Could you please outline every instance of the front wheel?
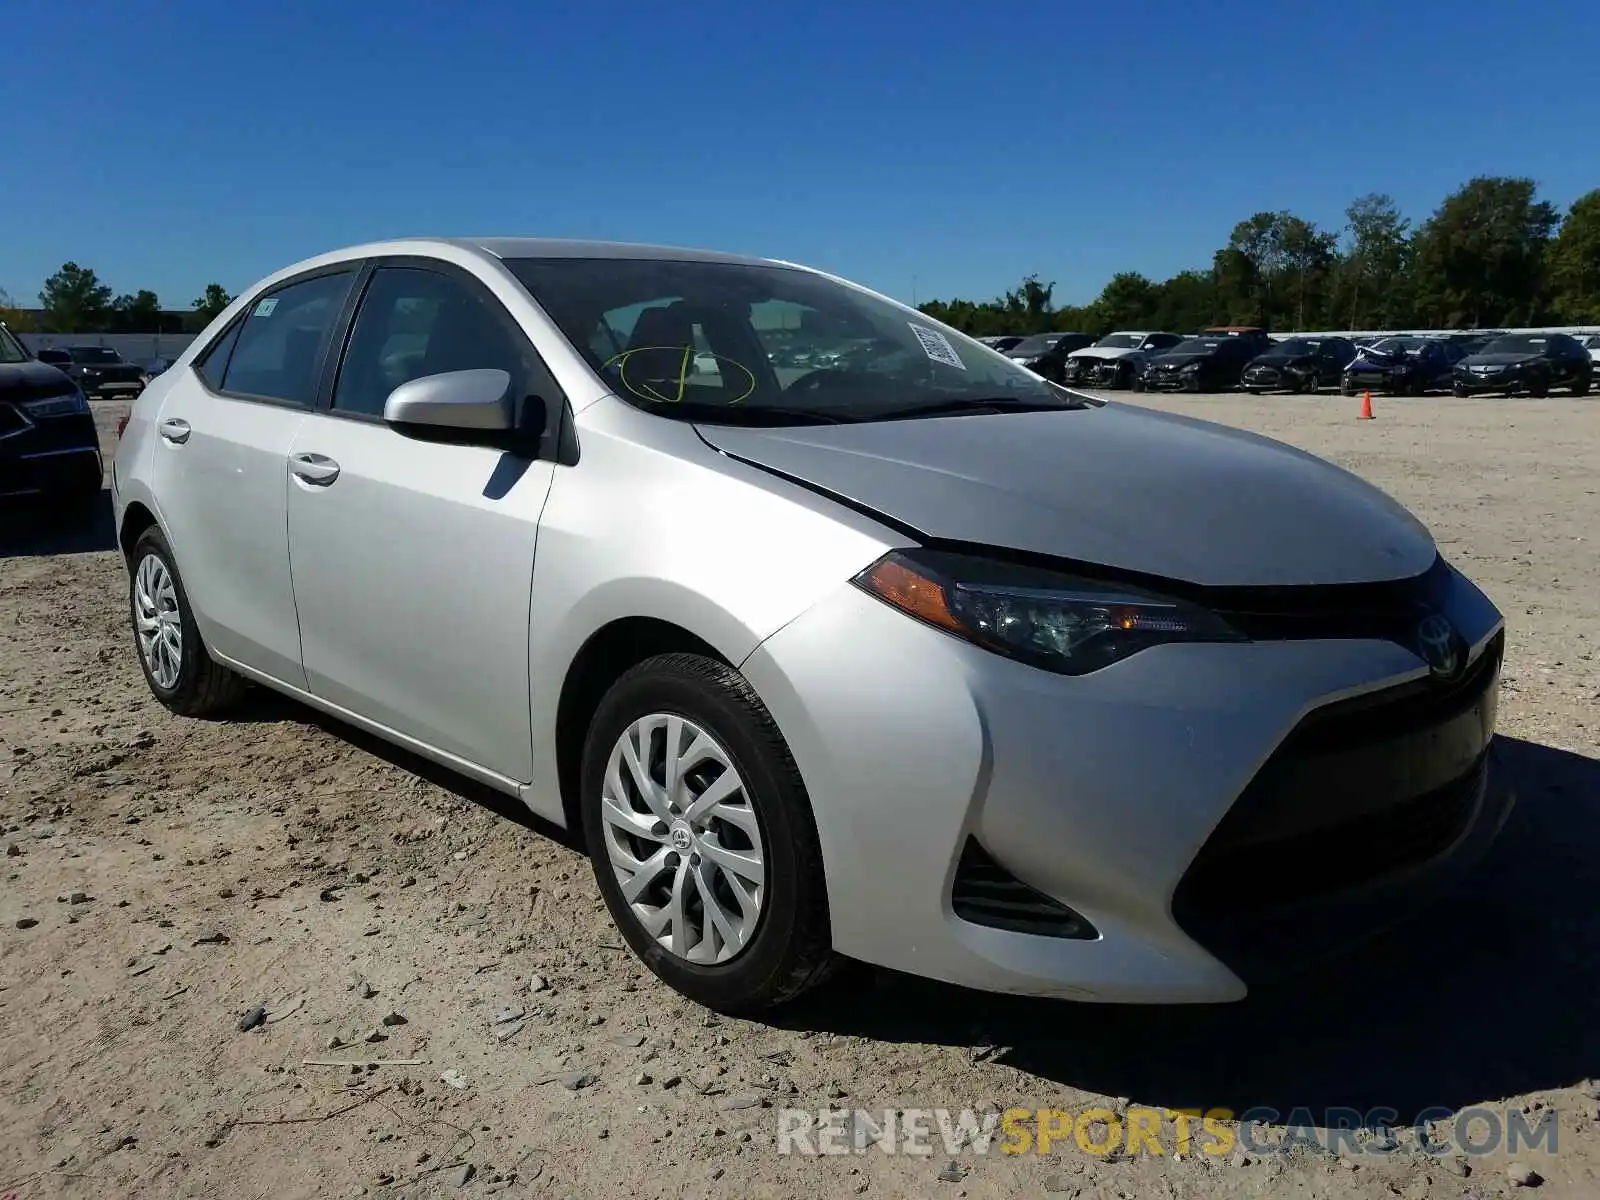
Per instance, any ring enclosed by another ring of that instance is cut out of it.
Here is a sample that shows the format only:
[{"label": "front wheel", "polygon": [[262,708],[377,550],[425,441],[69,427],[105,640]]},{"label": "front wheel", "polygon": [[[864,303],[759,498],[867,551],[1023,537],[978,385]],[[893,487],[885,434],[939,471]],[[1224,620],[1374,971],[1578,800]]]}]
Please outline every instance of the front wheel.
[{"label": "front wheel", "polygon": [[183,716],[206,716],[220,711],[234,703],[249,685],[240,676],[212,660],[203,644],[170,548],[158,527],[152,526],[139,537],[129,558],[131,623],[140,664],[152,694],[169,710]]},{"label": "front wheel", "polygon": [[584,751],[580,797],[584,833],[596,880],[611,916],[634,952],[655,975],[688,998],[729,1016],[754,1014],[791,999],[823,980],[834,964],[819,841],[803,781],[774,720],[742,675],[729,666],[694,654],[669,654],[648,660],[625,673],[605,696],[590,727]]},{"label": "front wheel", "polygon": [[1530,382],[1527,388],[1527,392],[1530,398],[1542,399],[1548,397],[1548,383],[1542,379],[1537,381]]},{"label": "front wheel", "polygon": [[1575,397],[1583,397],[1588,395],[1592,384],[1592,377],[1586,377],[1576,381],[1571,388],[1571,394]]}]

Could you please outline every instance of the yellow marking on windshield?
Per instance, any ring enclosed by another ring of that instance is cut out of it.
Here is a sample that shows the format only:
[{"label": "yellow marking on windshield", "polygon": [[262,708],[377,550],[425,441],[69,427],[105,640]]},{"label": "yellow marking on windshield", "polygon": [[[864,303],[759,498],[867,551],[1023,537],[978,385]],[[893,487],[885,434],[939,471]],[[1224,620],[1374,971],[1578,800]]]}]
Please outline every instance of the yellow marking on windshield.
[{"label": "yellow marking on windshield", "polygon": [[[695,354],[692,346],[644,346],[628,349],[602,362],[602,370],[617,365],[619,382],[628,390],[646,399],[661,403],[681,403],[685,397]],[[628,362],[634,355],[652,351],[660,352],[669,351],[681,352],[681,356],[676,395],[669,397],[656,390],[649,381],[629,379],[628,374]],[[726,367],[736,368],[746,376],[749,384],[741,394],[725,402],[730,406],[743,402],[754,393],[758,385],[757,377],[745,364],[725,356],[711,355],[720,370]]]}]

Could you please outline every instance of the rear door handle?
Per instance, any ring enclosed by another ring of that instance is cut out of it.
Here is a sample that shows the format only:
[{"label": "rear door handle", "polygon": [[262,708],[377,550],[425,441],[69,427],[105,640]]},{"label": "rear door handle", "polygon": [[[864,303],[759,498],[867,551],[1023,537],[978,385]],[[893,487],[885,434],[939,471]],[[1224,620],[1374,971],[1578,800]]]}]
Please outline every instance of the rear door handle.
[{"label": "rear door handle", "polygon": [[159,430],[161,437],[171,443],[182,444],[188,440],[192,432],[190,424],[181,418],[167,418],[160,423]]},{"label": "rear door handle", "polygon": [[336,480],[340,472],[338,463],[326,456],[313,453],[303,453],[291,456],[290,470],[299,479],[306,483],[316,486],[328,486]]}]

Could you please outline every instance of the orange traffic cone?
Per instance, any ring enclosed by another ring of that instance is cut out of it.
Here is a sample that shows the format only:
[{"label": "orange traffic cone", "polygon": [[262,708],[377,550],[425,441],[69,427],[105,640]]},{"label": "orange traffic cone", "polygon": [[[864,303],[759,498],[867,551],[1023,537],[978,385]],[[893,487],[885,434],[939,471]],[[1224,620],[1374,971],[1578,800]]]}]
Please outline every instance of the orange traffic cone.
[{"label": "orange traffic cone", "polygon": [[1372,405],[1372,399],[1370,390],[1363,392],[1363,398],[1361,410],[1358,419],[1365,420],[1372,420],[1375,416]]}]

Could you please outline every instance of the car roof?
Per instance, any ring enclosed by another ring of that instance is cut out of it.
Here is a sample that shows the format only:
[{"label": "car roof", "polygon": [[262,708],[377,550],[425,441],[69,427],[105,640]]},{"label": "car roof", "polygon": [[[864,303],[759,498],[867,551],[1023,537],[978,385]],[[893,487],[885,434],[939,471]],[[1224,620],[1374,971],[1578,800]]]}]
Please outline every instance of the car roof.
[{"label": "car roof", "polygon": [[368,256],[401,254],[444,245],[484,253],[500,259],[536,258],[558,259],[585,258],[638,259],[743,263],[751,265],[794,265],[777,260],[690,247],[614,241],[539,237],[493,236],[471,237],[438,236],[400,239],[349,246],[319,257],[348,259]]}]

